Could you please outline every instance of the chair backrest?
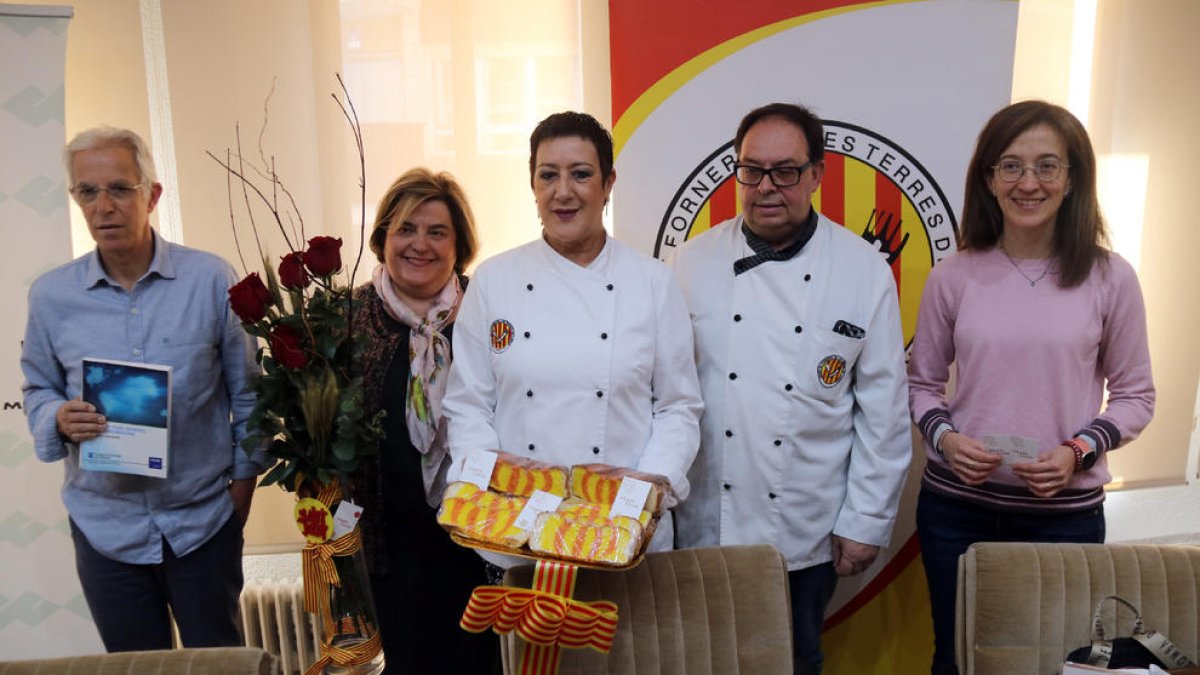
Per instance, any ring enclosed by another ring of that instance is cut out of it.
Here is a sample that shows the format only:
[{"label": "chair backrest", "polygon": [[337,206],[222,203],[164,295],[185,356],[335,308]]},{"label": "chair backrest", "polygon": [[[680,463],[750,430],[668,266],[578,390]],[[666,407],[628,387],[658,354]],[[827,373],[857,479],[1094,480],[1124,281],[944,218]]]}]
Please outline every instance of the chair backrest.
[{"label": "chair backrest", "polygon": [[0,675],[48,675],[84,673],[95,675],[125,675],[131,673],[142,675],[276,675],[280,672],[276,659],[260,648],[242,647],[194,648],[175,650],[126,652],[10,662],[0,662]]},{"label": "chair backrest", "polygon": [[[620,572],[579,569],[574,598],[589,601],[606,599],[619,605],[619,621],[611,652],[605,655],[590,649],[563,651],[559,675],[755,675],[790,674],[792,669],[790,612],[786,563],[775,547],[764,545],[689,549],[647,554],[643,562],[631,570]],[[517,674],[525,642],[514,635],[501,636],[505,673]],[[505,585],[530,588],[534,567],[522,566],[507,570]]]},{"label": "chair backrest", "polygon": [[[956,651],[959,669],[963,675],[1056,672],[1071,650],[1091,643],[1093,613],[1099,599],[1109,595],[1119,595],[1140,609],[1147,628],[1161,632],[1194,660],[1200,647],[1200,546],[1166,545],[983,543],[972,545],[959,561]],[[1108,627],[1119,626],[1121,636],[1128,636],[1130,615],[1122,609],[1119,622],[1108,609],[1105,615]]]}]

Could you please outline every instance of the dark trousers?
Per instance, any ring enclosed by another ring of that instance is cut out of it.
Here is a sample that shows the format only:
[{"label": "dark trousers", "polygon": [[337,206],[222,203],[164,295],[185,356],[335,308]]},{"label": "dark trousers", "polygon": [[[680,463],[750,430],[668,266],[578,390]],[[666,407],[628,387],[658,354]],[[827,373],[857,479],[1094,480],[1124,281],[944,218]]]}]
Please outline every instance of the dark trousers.
[{"label": "dark trousers", "polygon": [[821,647],[821,635],[824,616],[837,584],[837,575],[831,562],[788,572],[792,618],[794,674],[799,675],[820,675],[823,664],[823,655]]},{"label": "dark trousers", "polygon": [[919,496],[917,511],[917,532],[930,595],[935,641],[935,650],[932,671],[933,675],[951,675],[957,673],[954,650],[958,560],[971,544],[978,542],[1044,542],[1103,543],[1105,536],[1105,521],[1102,506],[1080,512],[1040,514],[1004,512],[960,500],[947,497],[922,489]]},{"label": "dark trousers", "polygon": [[77,570],[87,603],[106,649],[111,652],[169,649],[173,646],[169,614],[174,613],[184,647],[237,646],[243,644],[238,623],[238,603],[243,584],[241,555],[243,544],[241,520],[234,514],[212,538],[194,551],[182,557],[176,557],[167,542],[163,540],[163,562],[151,565],[127,564],[112,560],[96,551],[72,521],[70,525],[75,550]]}]

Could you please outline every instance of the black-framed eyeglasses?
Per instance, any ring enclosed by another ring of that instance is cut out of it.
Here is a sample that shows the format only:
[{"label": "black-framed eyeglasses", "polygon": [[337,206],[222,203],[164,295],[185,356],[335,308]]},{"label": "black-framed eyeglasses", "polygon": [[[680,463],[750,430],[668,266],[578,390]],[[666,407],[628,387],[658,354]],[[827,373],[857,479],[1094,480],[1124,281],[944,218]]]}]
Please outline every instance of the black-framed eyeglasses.
[{"label": "black-framed eyeglasses", "polygon": [[1056,158],[1046,158],[1038,161],[1032,165],[1027,165],[1017,159],[1003,159],[991,167],[1002,181],[1010,183],[1019,182],[1026,172],[1032,170],[1035,177],[1039,182],[1048,183],[1058,179],[1063,169],[1069,169],[1069,165]]},{"label": "black-framed eyeglasses", "polygon": [[736,164],[734,176],[740,184],[755,186],[759,185],[764,176],[769,176],[774,186],[781,188],[796,185],[800,180],[804,172],[814,163],[811,159],[800,166],[792,166],[788,165],[769,168],[746,164]]},{"label": "black-framed eyeglasses", "polygon": [[148,184],[144,182],[133,185],[121,183],[112,184],[107,187],[101,187],[84,184],[73,186],[70,191],[80,205],[88,205],[96,201],[102,193],[106,193],[116,203],[125,204],[132,200],[138,191]]}]

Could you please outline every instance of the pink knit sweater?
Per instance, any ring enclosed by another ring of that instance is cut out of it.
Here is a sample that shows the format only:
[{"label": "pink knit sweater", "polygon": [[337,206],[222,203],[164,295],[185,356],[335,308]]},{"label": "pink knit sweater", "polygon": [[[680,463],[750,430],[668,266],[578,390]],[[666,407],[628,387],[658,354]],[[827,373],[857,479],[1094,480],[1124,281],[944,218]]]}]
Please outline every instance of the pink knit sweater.
[{"label": "pink knit sweater", "polygon": [[[1103,502],[1102,486],[1110,480],[1105,454],[1137,436],[1152,418],[1155,394],[1151,373],[1143,299],[1134,269],[1115,252],[1096,264],[1087,279],[1077,288],[1060,289],[1055,268],[1035,285],[1030,284],[1044,268],[1042,261],[1017,260],[1025,276],[997,248],[982,252],[962,251],[935,266],[925,285],[909,367],[911,413],[925,436],[928,462],[923,484],[931,490],[1007,510],[1075,510]],[[1035,498],[1007,467],[1001,467],[986,484],[972,488],[959,483],[929,441],[942,423],[976,439],[986,435],[1012,434],[1037,439],[1043,452],[1078,434],[1088,436],[1101,453],[1093,469],[1076,473],[1067,488],[1052,499]],[[952,363],[956,370],[954,390],[946,392]],[[1105,385],[1109,396],[1102,410]]]}]

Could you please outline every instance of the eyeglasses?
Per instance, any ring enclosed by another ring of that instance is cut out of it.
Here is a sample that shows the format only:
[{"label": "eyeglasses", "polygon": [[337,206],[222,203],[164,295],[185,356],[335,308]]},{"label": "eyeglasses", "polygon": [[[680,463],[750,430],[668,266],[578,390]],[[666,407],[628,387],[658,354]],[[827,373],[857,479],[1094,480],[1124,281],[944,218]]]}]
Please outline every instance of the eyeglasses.
[{"label": "eyeglasses", "polygon": [[107,193],[110,199],[119,204],[125,204],[131,201],[139,190],[148,184],[144,182],[134,185],[119,183],[113,184],[106,187],[101,187],[84,184],[74,186],[71,191],[78,203],[82,205],[90,205],[98,199],[101,193]]},{"label": "eyeglasses", "polygon": [[755,165],[735,164],[735,178],[740,184],[755,186],[759,185],[764,175],[769,176],[774,186],[781,188],[796,185],[800,180],[803,174],[813,163],[812,159],[799,166],[777,166],[769,169]]},{"label": "eyeglasses", "polygon": [[1048,183],[1057,180],[1063,170],[1071,165],[1063,164],[1059,159],[1041,159],[1035,165],[1026,165],[1015,159],[1004,159],[991,167],[1004,182],[1013,183],[1021,180],[1027,170],[1032,170],[1035,177],[1039,182]]}]

